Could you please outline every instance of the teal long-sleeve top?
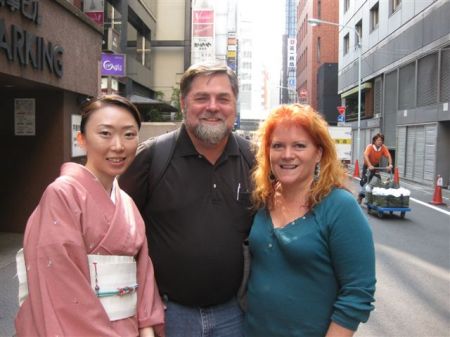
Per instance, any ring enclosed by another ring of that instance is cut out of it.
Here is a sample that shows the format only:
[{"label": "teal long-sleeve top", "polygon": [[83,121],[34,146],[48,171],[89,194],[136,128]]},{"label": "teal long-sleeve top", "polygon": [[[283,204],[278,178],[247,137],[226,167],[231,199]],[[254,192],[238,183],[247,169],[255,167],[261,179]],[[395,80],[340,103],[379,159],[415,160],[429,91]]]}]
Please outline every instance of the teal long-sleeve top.
[{"label": "teal long-sleeve top", "polygon": [[249,238],[250,249],[252,256],[251,272],[247,292],[248,308],[245,319],[245,337],[251,337],[317,337],[325,335],[331,321],[351,330],[356,330],[360,322],[366,322],[373,307],[375,287],[375,258],[372,234],[367,220],[352,194],[342,189],[334,189],[323,200],[304,216],[281,228],[274,228],[269,212],[265,209],[259,210],[255,217]]}]

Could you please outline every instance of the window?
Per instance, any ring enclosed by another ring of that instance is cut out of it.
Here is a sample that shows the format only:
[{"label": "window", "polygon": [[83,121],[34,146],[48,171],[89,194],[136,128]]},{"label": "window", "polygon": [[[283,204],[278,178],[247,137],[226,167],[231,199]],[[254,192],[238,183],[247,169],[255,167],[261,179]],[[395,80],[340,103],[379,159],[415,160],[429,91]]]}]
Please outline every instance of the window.
[{"label": "window", "polygon": [[355,26],[355,31],[358,33],[355,33],[355,50],[358,46],[361,47],[362,41],[362,20],[360,20]]},{"label": "window", "polygon": [[344,0],[344,13],[347,12],[350,6],[350,0]]},{"label": "window", "polygon": [[343,52],[345,56],[349,51],[349,35],[348,33],[344,36],[343,45]]},{"label": "window", "polygon": [[320,37],[318,37],[317,42],[317,63],[318,63],[322,62],[320,61],[321,55],[321,41]]},{"label": "window", "polygon": [[379,20],[379,5],[377,2],[370,10],[370,27],[371,31],[372,31],[378,28]]},{"label": "window", "polygon": [[121,24],[122,22],[121,13],[114,7],[108,2],[105,2],[104,19],[104,27],[105,29],[110,28],[112,28],[119,33],[121,32]]},{"label": "window", "polygon": [[390,0],[390,14],[392,14],[398,10],[400,6],[401,2],[401,0]]},{"label": "window", "polygon": [[321,0],[318,0],[317,5],[317,18],[321,19]]},{"label": "window", "polygon": [[151,51],[150,44],[150,32],[146,33],[143,33],[137,30],[132,24],[128,23],[127,51],[127,55],[134,58],[141,64],[147,68],[150,68],[150,55]]}]

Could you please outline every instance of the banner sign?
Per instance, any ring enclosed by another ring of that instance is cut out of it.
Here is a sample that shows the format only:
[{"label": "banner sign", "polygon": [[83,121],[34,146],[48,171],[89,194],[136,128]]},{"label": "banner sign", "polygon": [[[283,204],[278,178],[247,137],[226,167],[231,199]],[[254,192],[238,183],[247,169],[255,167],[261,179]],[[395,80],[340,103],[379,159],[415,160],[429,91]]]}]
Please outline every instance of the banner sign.
[{"label": "banner sign", "polygon": [[296,38],[288,38],[287,45],[288,43],[287,49],[288,47],[287,54],[287,67],[288,75],[287,73],[288,81],[288,87],[293,90],[296,90]]},{"label": "banner sign", "polygon": [[202,62],[209,62],[214,61],[215,57],[214,30],[214,9],[193,9],[192,14],[193,21],[192,26],[192,64]]},{"label": "banner sign", "polygon": [[232,32],[228,32],[227,47],[227,65],[234,71],[236,71],[237,57],[237,42],[236,33]]},{"label": "banner sign", "polygon": [[104,0],[84,0],[84,13],[88,16],[95,22],[99,25],[103,25],[104,23]]},{"label": "banner sign", "polygon": [[125,72],[126,64],[126,54],[120,54],[102,53],[101,64],[101,76],[113,76],[122,77],[126,76],[126,70]]}]

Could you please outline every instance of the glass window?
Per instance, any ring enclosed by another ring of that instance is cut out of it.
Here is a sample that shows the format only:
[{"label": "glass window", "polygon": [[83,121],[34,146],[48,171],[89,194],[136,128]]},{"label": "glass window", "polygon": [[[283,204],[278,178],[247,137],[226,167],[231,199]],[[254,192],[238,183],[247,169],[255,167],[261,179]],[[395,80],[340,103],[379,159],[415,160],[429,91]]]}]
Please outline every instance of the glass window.
[{"label": "glass window", "polygon": [[390,0],[390,14],[391,14],[397,11],[399,8],[401,4],[401,0]]},{"label": "glass window", "polygon": [[362,20],[360,20],[355,26],[355,31],[358,33],[355,33],[355,48],[356,48],[362,44]]},{"label": "glass window", "polygon": [[343,45],[343,54],[346,55],[349,51],[349,35],[348,33],[344,36]]},{"label": "glass window", "polygon": [[372,31],[378,28],[379,20],[379,5],[377,2],[370,10],[370,27],[371,31]]},{"label": "glass window", "polygon": [[350,0],[344,0],[344,13],[347,12],[350,6]]},{"label": "glass window", "polygon": [[104,21],[104,27],[105,29],[110,28],[112,28],[120,34],[121,30],[122,17],[120,12],[113,6],[108,2],[105,2]]},{"label": "glass window", "polygon": [[320,63],[321,53],[321,41],[320,37],[318,37],[317,42],[317,62]]},{"label": "glass window", "polygon": [[132,24],[128,23],[127,48],[127,55],[137,60],[139,63],[148,68],[150,68],[150,56],[151,52],[150,37],[150,31],[146,34],[139,31],[135,28]]}]

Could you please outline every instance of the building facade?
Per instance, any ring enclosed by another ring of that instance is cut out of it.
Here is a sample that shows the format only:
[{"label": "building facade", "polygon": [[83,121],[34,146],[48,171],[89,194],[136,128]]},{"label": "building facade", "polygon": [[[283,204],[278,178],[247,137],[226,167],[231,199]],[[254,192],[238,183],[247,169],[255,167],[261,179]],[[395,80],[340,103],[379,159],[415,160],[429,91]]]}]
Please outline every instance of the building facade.
[{"label": "building facade", "polygon": [[[425,184],[434,184],[437,174],[444,178],[444,185],[448,185],[450,173],[450,161],[447,150],[450,146],[450,114],[449,110],[450,90],[450,26],[447,21],[450,16],[450,2],[445,0],[382,0],[355,1],[345,0],[340,3],[340,23],[343,27],[339,33],[339,74],[338,89],[342,104],[347,107],[347,122],[353,127],[354,139],[360,134],[360,140],[353,142],[353,153],[361,155],[353,158],[362,161],[362,153],[374,134],[381,131],[385,134],[385,142],[394,158],[401,177]],[[361,102],[360,127],[358,128],[358,78],[361,79]],[[361,56],[361,75],[358,71],[358,60]],[[356,30],[361,37],[358,46]]]},{"label": "building facade", "polygon": [[103,72],[102,81],[102,92],[115,92],[127,97],[138,106],[145,120],[152,119],[152,112],[177,112],[172,96],[177,89],[179,78],[190,63],[190,25],[191,19],[190,0],[176,0],[168,2],[161,0],[104,0],[104,34],[103,57],[125,57],[124,74],[109,76]]},{"label": "building facade", "polygon": [[79,105],[87,96],[95,96],[99,93],[101,48],[103,30],[84,14],[79,3],[62,0],[27,1],[0,1],[0,127],[1,151],[4,156],[3,173],[0,178],[2,189],[0,200],[0,231],[23,232],[28,217],[36,206],[46,186],[58,176],[61,163],[67,161],[79,161],[78,149],[74,141],[74,136],[79,127]]},{"label": "building facade", "polygon": [[313,18],[337,23],[339,19],[339,4],[338,0],[320,0],[316,1],[304,0],[300,0],[297,9],[297,18],[298,22],[297,29],[297,90],[300,102],[309,104],[316,110],[323,114],[329,124],[335,125],[337,121],[337,117],[338,113],[336,108],[339,102],[339,98],[337,95],[337,73],[338,51],[338,26],[322,24],[314,27],[309,24],[307,20]]}]

